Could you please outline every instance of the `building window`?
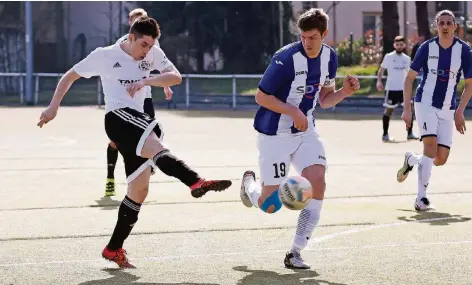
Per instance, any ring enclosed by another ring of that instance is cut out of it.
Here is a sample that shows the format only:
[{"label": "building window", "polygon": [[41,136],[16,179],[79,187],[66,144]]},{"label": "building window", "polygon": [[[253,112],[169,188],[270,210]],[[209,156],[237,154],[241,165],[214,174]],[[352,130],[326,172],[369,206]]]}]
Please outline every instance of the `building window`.
[{"label": "building window", "polygon": [[379,42],[381,30],[381,12],[363,12],[363,30],[362,28],[364,40],[369,44],[378,44]]}]

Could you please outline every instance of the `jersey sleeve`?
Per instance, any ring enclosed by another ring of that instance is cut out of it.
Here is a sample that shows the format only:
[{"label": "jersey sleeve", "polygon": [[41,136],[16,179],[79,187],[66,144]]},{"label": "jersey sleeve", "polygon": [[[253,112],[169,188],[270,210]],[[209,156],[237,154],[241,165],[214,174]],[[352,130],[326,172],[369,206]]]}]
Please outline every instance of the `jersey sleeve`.
[{"label": "jersey sleeve", "polygon": [[289,79],[294,77],[293,67],[293,63],[288,60],[283,60],[277,55],[272,58],[271,62],[267,68],[259,84],[258,88],[265,93],[269,95],[274,95]]},{"label": "jersey sleeve", "polygon": [[152,48],[153,56],[153,63],[152,70],[157,70],[161,72],[165,69],[170,67],[174,64],[167,58],[165,54],[161,48],[154,45]]},{"label": "jersey sleeve", "polygon": [[389,61],[389,56],[387,55],[385,55],[380,66],[380,67],[384,69],[388,69]]},{"label": "jersey sleeve", "polygon": [[328,75],[324,82],[323,87],[334,87],[335,85],[336,74],[338,65],[338,59],[336,54],[337,53],[332,50],[329,51],[331,51],[330,55],[330,59],[328,69]]},{"label": "jersey sleeve", "polygon": [[420,72],[421,69],[428,59],[428,49],[429,45],[426,43],[424,44],[422,44],[418,49],[416,53],[412,63],[410,67],[413,70],[417,72]]},{"label": "jersey sleeve", "polygon": [[462,59],[461,57],[462,62],[462,66],[464,79],[467,79],[472,78],[472,50],[470,47],[470,46],[463,45],[462,52]]},{"label": "jersey sleeve", "polygon": [[98,48],[93,51],[85,58],[73,66],[73,70],[80,76],[85,78],[89,78],[95,76],[99,76],[101,73],[103,65],[103,48]]}]

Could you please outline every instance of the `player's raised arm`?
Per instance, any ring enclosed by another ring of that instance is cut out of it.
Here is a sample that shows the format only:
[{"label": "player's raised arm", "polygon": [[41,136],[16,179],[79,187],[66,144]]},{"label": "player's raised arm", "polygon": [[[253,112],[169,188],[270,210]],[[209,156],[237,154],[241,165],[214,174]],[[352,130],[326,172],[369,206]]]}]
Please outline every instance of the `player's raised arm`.
[{"label": "player's raised arm", "polygon": [[78,63],[64,74],[61,78],[56,88],[52,99],[49,105],[41,114],[40,119],[37,125],[41,128],[43,125],[54,119],[57,114],[57,111],[63,98],[69,90],[72,85],[75,81],[81,77],[90,78],[90,77],[98,75],[100,63],[100,49],[96,49],[84,59]]},{"label": "player's raised arm", "polygon": [[335,88],[335,81],[337,70],[338,65],[338,61],[336,53],[332,50],[330,55],[330,59],[328,69],[328,75],[319,93],[319,97],[318,101],[321,108],[330,108],[335,106],[345,98],[353,94],[360,88],[360,84],[358,79],[350,75],[347,76],[344,80],[342,88],[336,91]]},{"label": "player's raised arm", "polygon": [[166,87],[180,84],[182,81],[182,77],[180,73],[174,65],[166,56],[162,49],[158,47],[154,46],[152,51],[154,56],[153,67],[154,70],[159,70],[161,74],[143,80],[146,85],[164,87]]}]

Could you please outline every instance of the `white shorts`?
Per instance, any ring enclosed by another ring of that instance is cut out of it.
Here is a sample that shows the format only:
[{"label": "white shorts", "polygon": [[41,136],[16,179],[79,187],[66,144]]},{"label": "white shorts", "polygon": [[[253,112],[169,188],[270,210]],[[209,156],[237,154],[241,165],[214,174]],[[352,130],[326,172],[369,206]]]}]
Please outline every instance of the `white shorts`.
[{"label": "white shorts", "polygon": [[432,136],[437,136],[438,145],[443,147],[450,148],[452,144],[452,140],[454,127],[454,110],[441,110],[423,103],[415,102],[415,111],[416,117],[418,124],[419,129],[421,133],[421,139],[425,137]]},{"label": "white shorts", "polygon": [[269,136],[259,133],[258,138],[259,164],[261,180],[264,185],[278,185],[287,177],[290,167],[291,162],[299,174],[307,167],[313,165],[322,165],[327,166],[324,146],[319,134],[314,131],[310,131],[302,134]]}]

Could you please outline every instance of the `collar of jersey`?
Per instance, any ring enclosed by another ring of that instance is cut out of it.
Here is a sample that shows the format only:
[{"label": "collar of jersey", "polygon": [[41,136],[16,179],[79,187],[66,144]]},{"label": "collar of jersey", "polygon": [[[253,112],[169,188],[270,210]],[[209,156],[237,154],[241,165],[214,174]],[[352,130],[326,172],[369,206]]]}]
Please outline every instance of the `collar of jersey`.
[{"label": "collar of jersey", "polygon": [[440,49],[447,50],[453,47],[458,40],[456,36],[454,36],[452,45],[448,48],[444,48],[440,45],[439,40],[439,36],[435,37],[434,41],[436,42]]}]

